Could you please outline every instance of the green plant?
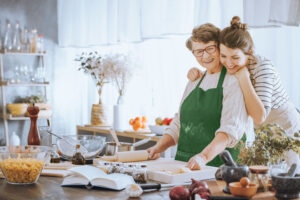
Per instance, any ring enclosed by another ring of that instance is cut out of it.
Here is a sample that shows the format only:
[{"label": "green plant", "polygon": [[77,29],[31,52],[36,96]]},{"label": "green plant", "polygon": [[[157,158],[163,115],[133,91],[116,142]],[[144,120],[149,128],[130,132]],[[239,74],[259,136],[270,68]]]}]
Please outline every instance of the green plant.
[{"label": "green plant", "polygon": [[279,125],[275,124],[266,124],[255,130],[255,140],[251,146],[247,146],[244,142],[242,145],[238,158],[238,162],[249,166],[252,165],[262,165],[275,164],[283,160],[284,156],[287,151],[292,150],[299,154],[300,154],[300,140],[296,139],[300,137],[300,131],[294,134],[294,138],[290,137],[287,137],[286,133]]},{"label": "green plant", "polygon": [[33,95],[29,96],[23,98],[21,97],[17,97],[15,101],[13,102],[18,103],[46,103],[46,101],[45,96],[41,95]]}]

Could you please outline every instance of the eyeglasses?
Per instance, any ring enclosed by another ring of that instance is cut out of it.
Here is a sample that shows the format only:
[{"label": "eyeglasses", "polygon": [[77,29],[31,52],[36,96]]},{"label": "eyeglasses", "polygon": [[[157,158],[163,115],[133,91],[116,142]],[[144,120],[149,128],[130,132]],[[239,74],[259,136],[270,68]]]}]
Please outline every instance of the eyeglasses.
[{"label": "eyeglasses", "polygon": [[192,51],[194,55],[194,56],[198,57],[202,57],[204,53],[205,50],[208,54],[211,54],[215,52],[217,47],[216,45],[211,45],[209,46],[204,49],[197,49]]}]

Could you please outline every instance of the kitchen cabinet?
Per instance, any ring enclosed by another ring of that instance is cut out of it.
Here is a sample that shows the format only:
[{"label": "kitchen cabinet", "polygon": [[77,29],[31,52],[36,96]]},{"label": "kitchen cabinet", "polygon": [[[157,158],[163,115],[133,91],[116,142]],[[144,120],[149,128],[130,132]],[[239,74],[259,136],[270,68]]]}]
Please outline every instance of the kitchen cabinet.
[{"label": "kitchen cabinet", "polygon": [[[6,52],[4,53],[0,53],[0,81],[2,105],[2,114],[0,114],[0,116],[3,120],[4,131],[5,139],[5,143],[8,147],[9,143],[9,136],[8,121],[11,120],[27,120],[31,119],[29,117],[21,116],[16,117],[7,112],[7,108],[6,95],[7,92],[13,92],[16,87],[41,87],[43,88],[43,92],[46,100],[47,102],[47,87],[50,83],[46,81],[44,77],[43,80],[39,82],[11,82],[4,77],[4,71],[5,63],[3,62],[3,58],[7,56],[12,56],[18,59],[18,57],[23,56],[35,56],[39,58],[39,64],[41,61],[41,66],[45,71],[45,63],[44,58],[46,54],[44,53],[22,53]],[[47,116],[41,117],[38,118],[44,118],[48,120],[48,122],[49,122],[51,118],[51,114]]]}]

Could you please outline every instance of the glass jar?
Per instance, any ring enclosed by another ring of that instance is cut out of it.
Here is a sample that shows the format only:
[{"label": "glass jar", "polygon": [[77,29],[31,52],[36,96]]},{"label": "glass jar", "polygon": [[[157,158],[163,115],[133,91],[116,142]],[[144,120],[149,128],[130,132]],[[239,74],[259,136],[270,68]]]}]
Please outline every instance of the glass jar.
[{"label": "glass jar", "polygon": [[133,171],[132,176],[136,183],[146,183],[147,179],[147,166],[146,164],[142,164],[137,166],[136,167]]},{"label": "glass jar", "polygon": [[113,173],[114,167],[112,164],[113,163],[105,162],[104,164],[104,168],[107,172],[107,174],[109,174]]},{"label": "glass jar", "polygon": [[263,192],[264,192],[268,191],[269,175],[269,167],[265,166],[251,166],[249,167],[250,171],[250,179],[251,183],[254,183],[258,185],[258,191]]},{"label": "glass jar", "polygon": [[124,168],[124,164],[122,163],[117,163],[116,162],[115,167],[114,173],[121,173],[122,169]]},{"label": "glass jar", "polygon": [[136,166],[135,164],[128,164],[124,166],[121,172],[121,173],[126,174],[130,176],[134,175],[133,174],[133,172]]}]

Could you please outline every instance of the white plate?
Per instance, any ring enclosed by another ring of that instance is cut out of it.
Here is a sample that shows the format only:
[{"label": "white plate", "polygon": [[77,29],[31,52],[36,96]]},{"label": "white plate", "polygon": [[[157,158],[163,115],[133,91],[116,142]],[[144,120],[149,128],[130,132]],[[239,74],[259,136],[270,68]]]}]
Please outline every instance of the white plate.
[{"label": "white plate", "polygon": [[154,133],[158,135],[163,135],[165,133],[165,129],[170,126],[164,125],[159,126],[157,125],[149,125],[149,127],[152,133]]}]

